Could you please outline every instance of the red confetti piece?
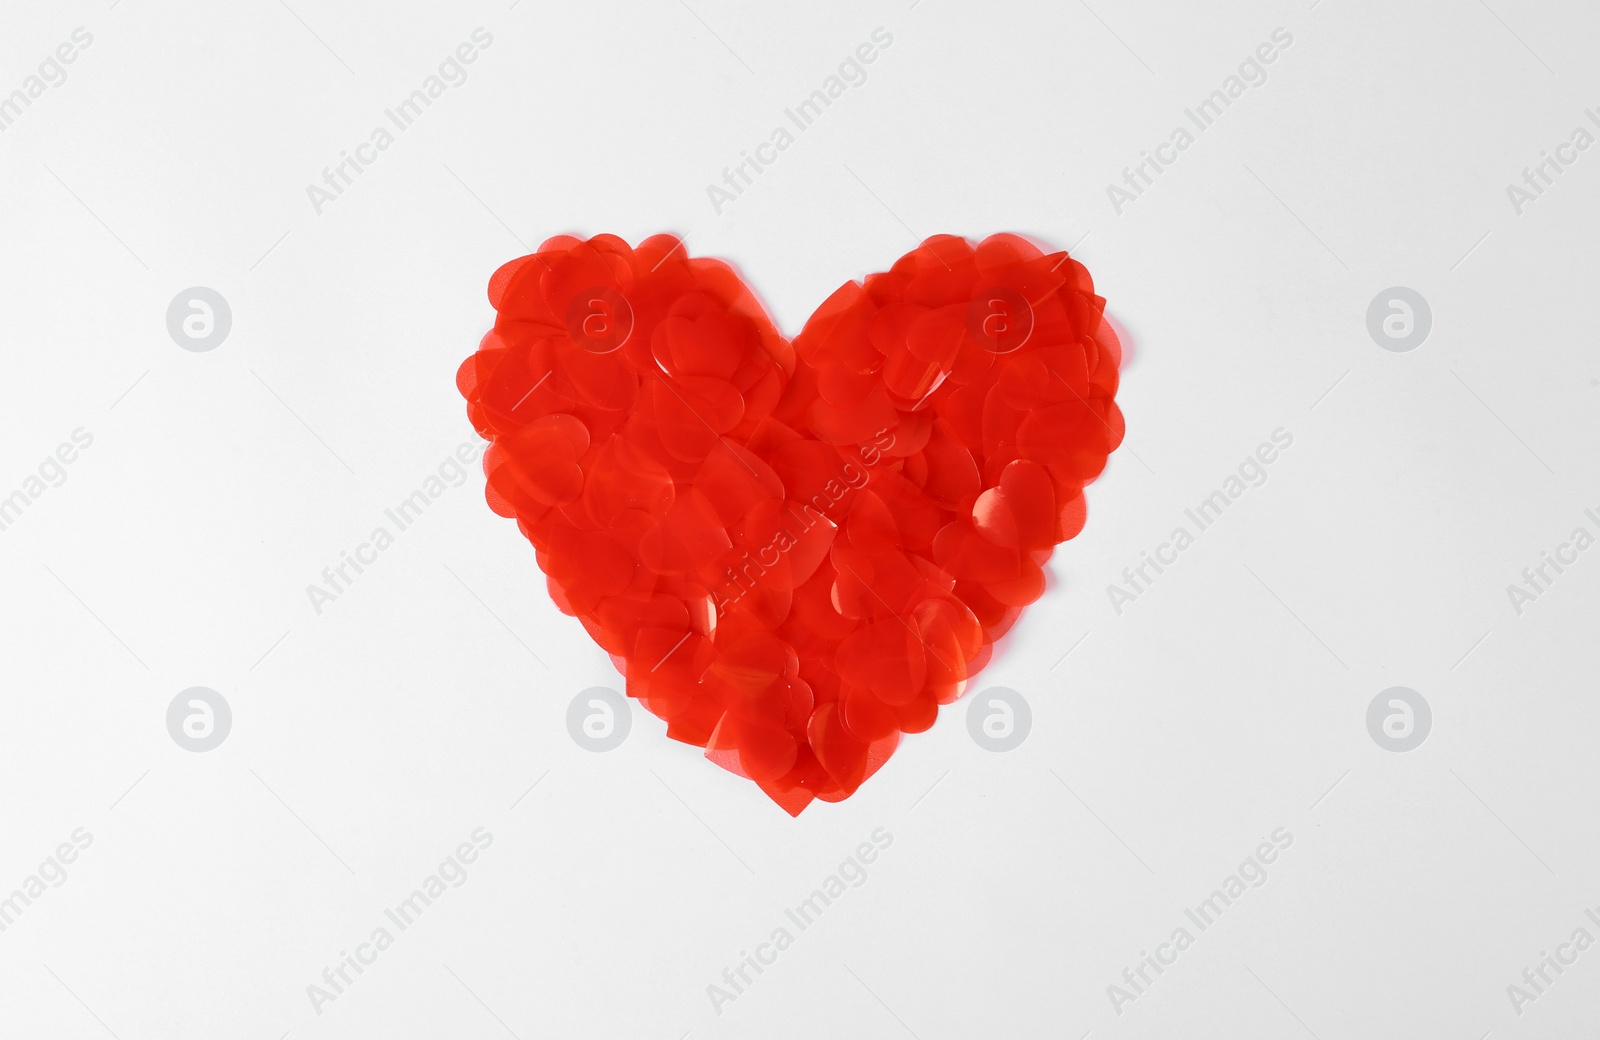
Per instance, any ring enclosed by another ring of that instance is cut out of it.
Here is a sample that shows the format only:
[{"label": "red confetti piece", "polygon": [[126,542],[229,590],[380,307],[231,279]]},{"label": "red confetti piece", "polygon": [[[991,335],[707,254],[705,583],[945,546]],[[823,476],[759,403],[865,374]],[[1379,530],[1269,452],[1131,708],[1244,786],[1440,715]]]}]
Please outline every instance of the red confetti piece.
[{"label": "red confetti piece", "polygon": [[951,235],[931,238],[883,272],[835,291],[791,342],[780,334],[750,290],[724,262],[690,257],[677,238],[656,235],[634,248],[612,235],[586,241],[560,236],[494,272],[488,287],[496,325],[457,373],[472,424],[491,445],[484,457],[487,502],[532,541],[554,603],[579,620],[625,675],[628,694],[666,722],[669,737],[703,747],[711,761],[754,782],[787,812],[848,797],[892,755],[902,733],[923,732],[988,661],[994,644],[1046,587],[1043,568],[1055,545],[1078,534],[1085,521],[1084,491],[1121,441],[1124,422],[1114,401],[1121,352],[1086,269],[1064,252],[1047,254],[1012,234],[973,243]]}]

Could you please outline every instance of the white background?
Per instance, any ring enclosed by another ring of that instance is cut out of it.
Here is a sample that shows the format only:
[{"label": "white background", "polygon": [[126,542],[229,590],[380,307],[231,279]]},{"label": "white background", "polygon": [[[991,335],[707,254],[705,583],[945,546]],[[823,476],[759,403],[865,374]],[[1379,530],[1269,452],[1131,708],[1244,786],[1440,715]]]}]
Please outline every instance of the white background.
[{"label": "white background", "polygon": [[[10,494],[80,425],[94,442],[0,537],[0,896],[22,882],[79,826],[94,843],[0,935],[0,1036],[9,1037],[1026,1037],[1580,1038],[1600,1032],[1600,946],[1517,1014],[1506,989],[1600,906],[1594,620],[1600,603],[1600,552],[1588,552],[1518,616],[1505,589],[1600,507],[1594,317],[1600,151],[1589,151],[1519,216],[1504,190],[1600,106],[1600,13],[1573,0],[1239,2],[739,4],[723,0],[617,3],[7,2],[0,40],[0,93],[14,90],[79,25],[94,42],[0,137],[0,495]],[[849,801],[790,817],[639,712],[622,748],[593,755],[568,738],[565,711],[578,690],[622,681],[576,623],[554,610],[525,540],[481,501],[482,475],[447,493],[319,616],[305,593],[471,434],[453,374],[493,318],[483,291],[493,269],[554,233],[686,234],[691,252],[733,261],[791,334],[839,283],[887,267],[922,236],[1007,231],[1074,248],[1126,335],[1126,442],[1089,493],[1088,528],[1051,562],[1051,584],[976,684],[1019,690],[1034,712],[1027,743],[1001,755],[975,745],[960,701]],[[469,874],[319,1015],[306,991],[478,826],[495,837]],[[856,85],[719,216],[705,191],[881,25],[894,40]],[[319,216],[305,191],[480,25],[494,37],[468,72]],[[1280,426],[1295,442],[1230,510],[1119,616],[1105,591]],[[1106,991],[1279,826],[1295,839],[1254,887],[1120,1015]],[[838,902],[719,1016],[706,991],[879,826],[894,842]],[[1294,44],[1120,216],[1105,191],[1280,26]],[[166,732],[167,704],[189,686],[212,686],[232,704],[233,732],[213,752],[186,752]],[[232,305],[232,333],[208,354],[178,349],[165,328],[168,302],[191,285],[217,289]],[[1431,336],[1408,354],[1380,350],[1366,330],[1367,305],[1390,285],[1417,289],[1433,307]],[[1393,754],[1368,736],[1367,704],[1397,684],[1428,699],[1434,730],[1418,750]]]}]

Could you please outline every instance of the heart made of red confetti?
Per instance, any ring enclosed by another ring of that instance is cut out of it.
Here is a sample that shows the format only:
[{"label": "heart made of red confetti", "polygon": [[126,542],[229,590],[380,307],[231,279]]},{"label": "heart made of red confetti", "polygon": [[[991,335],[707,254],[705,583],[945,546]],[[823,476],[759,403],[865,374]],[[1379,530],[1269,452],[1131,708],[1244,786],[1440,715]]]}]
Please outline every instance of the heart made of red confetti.
[{"label": "heart made of red confetti", "polygon": [[1085,522],[1084,486],[1099,474],[1124,433],[1115,401],[1121,350],[1086,269],[1064,252],[1046,254],[1019,236],[932,237],[883,272],[844,285],[820,306],[793,341],[780,334],[750,289],[725,262],[689,257],[678,239],[662,234],[632,246],[605,234],[586,241],[560,236],[494,272],[487,292],[498,319],[456,377],[474,427],[490,444],[484,456],[487,502],[531,540],[555,605],[578,619],[626,677],[626,692],[666,723],[669,737],[706,748],[706,758],[754,782],[789,813],[848,797],[891,756],[902,734],[924,731],[988,661],[994,644],[1045,589],[1044,563]]}]

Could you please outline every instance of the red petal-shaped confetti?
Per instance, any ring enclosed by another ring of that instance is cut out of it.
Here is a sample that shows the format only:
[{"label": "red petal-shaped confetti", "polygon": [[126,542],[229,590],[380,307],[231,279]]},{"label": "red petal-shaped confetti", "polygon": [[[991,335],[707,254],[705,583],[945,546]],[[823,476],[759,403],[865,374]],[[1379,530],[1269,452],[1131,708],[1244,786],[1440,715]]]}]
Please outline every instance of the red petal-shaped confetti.
[{"label": "red petal-shaped confetti", "polygon": [[951,235],[931,238],[883,272],[843,286],[821,305],[791,345],[731,268],[716,260],[690,257],[677,238],[656,235],[634,248],[616,236],[557,237],[493,272],[487,293],[497,321],[456,375],[472,423],[485,440],[486,500],[533,541],[554,603],[579,620],[625,673],[627,694],[666,722],[669,737],[705,747],[708,759],[754,782],[788,813],[849,796],[892,755],[902,734],[925,731],[991,657],[994,644],[1046,587],[1044,565],[1054,547],[1084,526],[1083,486],[1099,474],[1124,433],[1115,401],[1121,349],[1085,268],[1064,253],[1046,254],[1021,237],[1000,234],[975,244]]}]

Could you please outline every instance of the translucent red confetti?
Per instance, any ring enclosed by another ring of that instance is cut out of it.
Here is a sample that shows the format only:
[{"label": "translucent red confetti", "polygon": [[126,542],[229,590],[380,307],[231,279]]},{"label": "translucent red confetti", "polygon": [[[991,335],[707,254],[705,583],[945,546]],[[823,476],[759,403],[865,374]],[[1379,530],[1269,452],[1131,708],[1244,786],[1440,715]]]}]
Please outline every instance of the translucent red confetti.
[{"label": "translucent red confetti", "polygon": [[1043,568],[1056,544],[1077,534],[1086,520],[1082,488],[1099,474],[1124,433],[1115,398],[1121,352],[1086,269],[1064,252],[1046,254],[1018,236],[932,237],[885,271],[835,291],[791,342],[780,334],[750,290],[724,262],[688,256],[680,240],[663,234],[638,245],[605,234],[586,241],[560,236],[494,272],[488,292],[498,320],[457,374],[473,426],[491,443],[484,457],[487,502],[532,541],[556,606],[578,619],[626,677],[626,692],[667,723],[668,736],[703,747],[711,761],[752,780],[787,812],[848,797],[892,755],[902,734],[924,731],[988,661],[993,645],[1044,590]]}]

